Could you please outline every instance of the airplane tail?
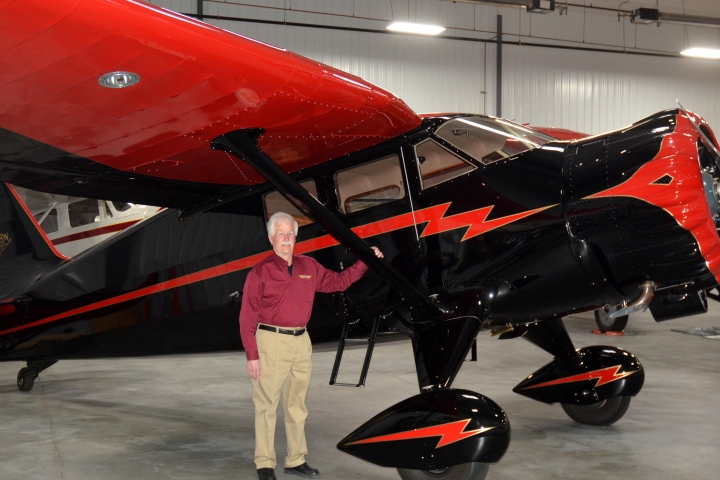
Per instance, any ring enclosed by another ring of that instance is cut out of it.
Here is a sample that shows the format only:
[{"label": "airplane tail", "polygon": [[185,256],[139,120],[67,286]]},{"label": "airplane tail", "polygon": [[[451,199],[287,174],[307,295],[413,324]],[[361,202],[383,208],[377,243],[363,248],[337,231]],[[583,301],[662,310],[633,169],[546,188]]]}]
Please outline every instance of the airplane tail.
[{"label": "airplane tail", "polygon": [[35,282],[57,267],[70,259],[57,251],[15,190],[10,184],[2,183],[0,190],[0,302],[4,303],[31,290]]}]

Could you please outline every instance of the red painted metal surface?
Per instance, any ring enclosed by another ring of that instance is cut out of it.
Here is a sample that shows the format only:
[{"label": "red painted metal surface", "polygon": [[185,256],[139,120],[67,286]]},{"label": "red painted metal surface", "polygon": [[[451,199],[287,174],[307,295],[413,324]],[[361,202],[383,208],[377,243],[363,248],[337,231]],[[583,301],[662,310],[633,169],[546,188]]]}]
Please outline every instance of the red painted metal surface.
[{"label": "red painted metal surface", "polygon": [[629,372],[618,373],[618,371],[623,365],[617,365],[602,369],[558,379],[541,383],[520,389],[521,390],[540,388],[582,381],[594,380],[596,381],[595,388],[621,379],[638,372],[638,370],[634,370]]},{"label": "red painted metal surface", "polygon": [[[617,186],[590,196],[588,198],[620,196],[637,198],[663,209],[675,218],[678,224],[690,232],[695,238],[711,272],[720,282],[720,240],[705,195],[698,158],[697,145],[698,133],[683,113],[677,116],[677,126],[673,134],[667,135],[663,140],[661,148],[655,158],[644,165],[626,181]],[[667,175],[673,179],[670,183],[664,184],[656,181]]]},{"label": "red painted metal surface", "polygon": [[[251,184],[265,181],[251,167],[223,152],[211,150],[208,143],[218,135],[241,128],[263,128],[267,131],[259,140],[264,151],[287,171],[294,171],[377,144],[419,126],[421,119],[397,97],[359,78],[292,53],[141,2],[121,0],[0,0],[0,127],[13,131],[117,169],[170,179],[229,184]],[[138,84],[124,89],[109,89],[98,85],[99,76],[114,71],[130,71],[142,77]]]},{"label": "red painted metal surface", "polygon": [[435,448],[437,449],[456,442],[485,432],[493,429],[497,427],[482,427],[478,429],[466,431],[465,429],[472,419],[466,419],[450,423],[416,429],[393,434],[384,435],[361,440],[345,444],[346,445],[354,445],[395,441],[419,439],[433,437],[440,437]]}]

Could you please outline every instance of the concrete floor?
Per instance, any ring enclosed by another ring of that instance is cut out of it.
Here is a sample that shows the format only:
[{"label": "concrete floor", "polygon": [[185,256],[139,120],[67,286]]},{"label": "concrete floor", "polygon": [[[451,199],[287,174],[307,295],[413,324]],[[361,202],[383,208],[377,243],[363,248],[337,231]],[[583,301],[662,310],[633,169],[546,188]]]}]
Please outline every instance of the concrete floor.
[{"label": "concrete floor", "polygon": [[[0,479],[9,479],[254,479],[252,392],[242,353],[169,357],[61,362],[42,373],[31,393],[19,393],[14,380],[21,363],[0,363]],[[514,432],[510,448],[501,462],[491,467],[488,480],[519,479],[703,479],[720,478],[720,420],[717,407],[720,394],[720,341],[677,333],[670,329],[720,326],[720,305],[713,303],[709,314],[656,325],[648,313],[631,316],[626,337],[601,337],[590,334],[595,325],[590,313],[565,319],[576,347],[606,343],[624,348],[639,356],[647,371],[644,389],[634,398],[626,416],[612,427],[598,428],[574,424],[557,405],[549,406],[512,393],[513,386],[549,360],[549,355],[524,340],[500,341],[483,334],[478,340],[480,362],[465,364],[454,385],[487,394],[506,410]],[[348,433],[386,407],[418,392],[409,341],[377,345],[366,389],[327,386],[336,345],[322,345],[315,347],[313,383],[308,398],[310,413],[307,427],[311,464],[321,470],[323,479],[398,479],[396,471],[372,465],[336,451],[335,444]],[[347,354],[345,367],[357,375],[363,352],[354,349]],[[276,441],[279,459],[284,456],[284,435],[280,421]],[[278,478],[297,478],[283,476],[280,464]]]}]

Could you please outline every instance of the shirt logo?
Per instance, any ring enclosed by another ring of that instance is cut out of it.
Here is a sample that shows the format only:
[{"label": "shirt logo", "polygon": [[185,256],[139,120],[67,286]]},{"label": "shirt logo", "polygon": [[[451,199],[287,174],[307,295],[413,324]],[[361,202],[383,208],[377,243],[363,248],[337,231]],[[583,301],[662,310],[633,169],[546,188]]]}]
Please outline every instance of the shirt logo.
[{"label": "shirt logo", "polygon": [[312,277],[309,275],[299,275],[299,278],[305,279],[309,279]]}]

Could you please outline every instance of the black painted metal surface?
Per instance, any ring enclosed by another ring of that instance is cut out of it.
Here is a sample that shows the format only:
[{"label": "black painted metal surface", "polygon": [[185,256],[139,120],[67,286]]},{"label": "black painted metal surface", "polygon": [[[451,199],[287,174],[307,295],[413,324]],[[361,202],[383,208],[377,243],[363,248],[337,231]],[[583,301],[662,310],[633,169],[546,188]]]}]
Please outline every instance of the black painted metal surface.
[{"label": "black painted metal surface", "polygon": [[421,393],[388,408],[361,426],[338,443],[339,450],[380,466],[432,470],[469,462],[496,463],[505,453],[510,443],[510,424],[503,410],[492,400],[472,391],[451,389]]}]

